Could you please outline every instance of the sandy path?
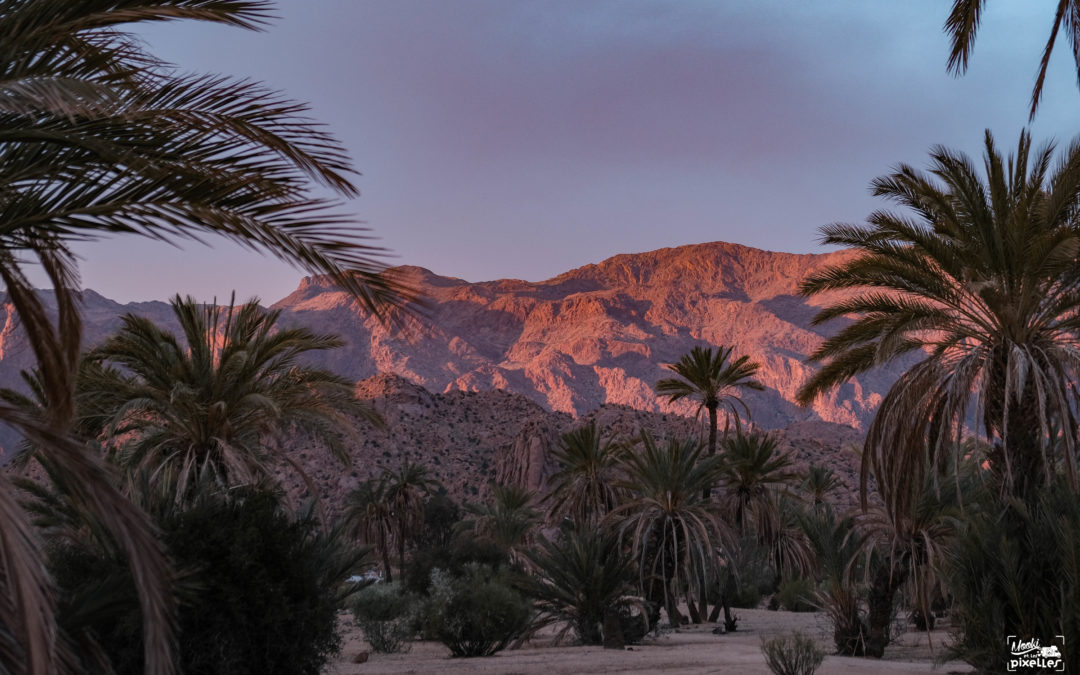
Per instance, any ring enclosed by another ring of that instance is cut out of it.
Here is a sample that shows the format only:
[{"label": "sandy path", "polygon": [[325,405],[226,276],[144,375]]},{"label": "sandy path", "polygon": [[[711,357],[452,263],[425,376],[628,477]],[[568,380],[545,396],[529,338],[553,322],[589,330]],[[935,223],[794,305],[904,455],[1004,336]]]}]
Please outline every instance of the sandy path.
[{"label": "sandy path", "polygon": [[[349,626],[341,657],[327,672],[331,675],[410,673],[473,673],[497,675],[574,675],[582,673],[693,673],[770,674],[760,650],[761,638],[796,630],[814,637],[823,651],[832,652],[831,632],[824,614],[779,612],[763,610],[736,610],[740,620],[739,632],[723,635],[712,635],[713,625],[686,628],[647,638],[645,644],[622,651],[580,646],[550,646],[537,642],[518,650],[506,650],[490,658],[451,659],[447,648],[438,643],[416,642],[407,654],[371,654],[367,663],[357,664],[351,662],[356,653],[368,649],[359,631]],[[934,657],[947,637],[947,631],[939,629],[932,634],[935,650],[931,652],[924,634],[908,632],[889,648],[883,660],[828,656],[819,671],[820,675],[883,672],[888,673],[929,673],[972,672],[966,664],[953,662],[935,667]]]}]

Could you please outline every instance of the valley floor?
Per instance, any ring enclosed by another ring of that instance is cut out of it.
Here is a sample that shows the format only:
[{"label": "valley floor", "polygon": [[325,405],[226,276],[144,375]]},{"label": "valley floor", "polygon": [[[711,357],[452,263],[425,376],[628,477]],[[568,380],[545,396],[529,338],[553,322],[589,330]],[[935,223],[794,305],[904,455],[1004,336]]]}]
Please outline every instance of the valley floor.
[{"label": "valley floor", "polygon": [[[622,651],[580,646],[550,646],[546,640],[537,640],[518,650],[506,650],[488,658],[457,659],[449,657],[449,650],[439,643],[417,641],[406,654],[370,654],[367,663],[353,664],[354,656],[368,649],[359,630],[348,621],[344,646],[338,660],[326,671],[331,675],[345,675],[407,673],[470,673],[508,675],[528,674],[565,675],[588,673],[720,673],[770,675],[759,646],[762,639],[797,630],[813,637],[826,653],[832,652],[831,631],[825,614],[740,609],[735,612],[740,619],[738,632],[714,636],[713,625],[691,626],[649,637],[645,643]],[[844,657],[828,655],[817,673],[821,675],[868,673],[967,673],[973,670],[965,664],[954,661],[935,666],[935,658],[948,638],[947,629],[938,628],[930,634],[931,646],[926,634],[909,631],[888,648],[883,660]]]}]

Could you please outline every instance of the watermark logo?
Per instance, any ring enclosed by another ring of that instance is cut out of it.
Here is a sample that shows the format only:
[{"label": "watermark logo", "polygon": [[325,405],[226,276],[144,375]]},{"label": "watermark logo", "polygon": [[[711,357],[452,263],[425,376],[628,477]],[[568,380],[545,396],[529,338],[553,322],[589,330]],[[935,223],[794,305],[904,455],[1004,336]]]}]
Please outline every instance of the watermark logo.
[{"label": "watermark logo", "polygon": [[1064,672],[1064,635],[1054,636],[1050,643],[1044,646],[1039,638],[1022,638],[1018,636],[1011,635],[1006,637],[1009,651],[1007,672],[1017,672],[1032,669],[1055,672]]}]

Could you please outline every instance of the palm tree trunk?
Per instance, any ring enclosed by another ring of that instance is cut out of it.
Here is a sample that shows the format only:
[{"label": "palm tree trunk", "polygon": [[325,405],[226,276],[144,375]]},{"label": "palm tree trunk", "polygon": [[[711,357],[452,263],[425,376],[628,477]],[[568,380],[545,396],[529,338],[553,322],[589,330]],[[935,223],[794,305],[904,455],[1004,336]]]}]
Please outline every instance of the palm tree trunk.
[{"label": "palm tree trunk", "polygon": [[737,589],[737,584],[734,572],[729,570],[723,589],[721,600],[724,614],[725,632],[736,632],[738,618],[734,616],[731,611],[731,602]]},{"label": "palm tree trunk", "polygon": [[404,515],[399,519],[397,536],[398,540],[399,569],[404,575],[405,563],[405,533],[406,525]]},{"label": "palm tree trunk", "polygon": [[868,625],[869,629],[865,652],[867,656],[881,658],[889,641],[889,632],[895,595],[908,576],[908,569],[887,564],[882,566],[876,574],[869,590],[868,599]]},{"label": "palm tree trunk", "polygon": [[996,394],[988,399],[985,422],[992,432],[996,431],[1002,441],[988,453],[992,471],[1004,494],[1017,497],[1029,504],[1035,500],[1045,482],[1045,468],[1043,460],[1039,424],[1038,395],[1033,391],[1034,385],[1029,381],[1021,395],[1009,404],[1007,432],[1005,428],[1005,373],[1008,367],[1008,358],[999,357],[998,366],[991,375],[991,385]]},{"label": "palm tree trunk", "polygon": [[387,583],[391,583],[393,579],[389,554],[388,544],[385,533],[380,533],[380,544],[379,548],[381,552],[383,560],[383,564],[386,576]]},{"label": "palm tree trunk", "polygon": [[[709,415],[709,431],[708,450],[710,458],[716,454],[717,444],[717,431],[718,427],[717,412],[717,406],[711,405],[707,407]],[[707,501],[711,498],[711,487],[704,489],[702,498]]]}]

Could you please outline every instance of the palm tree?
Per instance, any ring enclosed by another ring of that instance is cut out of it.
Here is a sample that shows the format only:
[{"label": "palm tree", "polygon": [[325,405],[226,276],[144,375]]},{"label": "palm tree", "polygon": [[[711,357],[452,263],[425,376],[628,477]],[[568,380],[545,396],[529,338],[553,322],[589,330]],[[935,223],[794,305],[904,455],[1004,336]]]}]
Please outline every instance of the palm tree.
[{"label": "palm tree", "polygon": [[[685,398],[691,398],[699,401],[698,413],[703,408],[708,411],[709,419],[708,453],[715,456],[717,445],[718,410],[723,408],[725,413],[725,439],[728,433],[730,422],[734,418],[736,429],[740,428],[739,407],[749,416],[749,410],[738,395],[740,389],[764,389],[762,384],[753,379],[760,365],[750,361],[746,355],[729,362],[733,348],[718,347],[715,353],[712,347],[695,346],[690,353],[683,355],[677,363],[665,366],[680,377],[662,379],[655,384],[657,393],[668,397],[669,403]],[[705,488],[704,496],[708,498],[711,485]]]},{"label": "palm tree", "polygon": [[815,324],[853,315],[853,321],[821,345],[810,357],[826,364],[799,390],[802,404],[855,375],[906,356],[918,359],[888,391],[868,429],[862,464],[863,500],[868,476],[872,472],[888,508],[904,513],[907,483],[921,484],[925,471],[942,468],[945,455],[957,448],[971,407],[992,450],[989,456],[1001,494],[1032,497],[1053,471],[1062,468],[1076,487],[1075,387],[1080,357],[1079,327],[1080,283],[1075,262],[1080,243],[1075,214],[1080,206],[1080,144],[1073,143],[1052,171],[1053,144],[1031,153],[1030,135],[1022,132],[1016,153],[1004,161],[988,131],[985,138],[985,180],[965,155],[935,147],[929,175],[905,165],[873,182],[873,191],[913,210],[915,219],[889,212],[875,212],[866,226],[836,224],[824,228],[826,243],[852,246],[862,255],[809,277],[801,287],[804,294],[843,290],[847,298],[833,301],[815,317]]},{"label": "palm tree", "polygon": [[[784,573],[809,567],[809,544],[805,543],[794,528],[786,526],[781,498],[798,476],[792,469],[792,459],[786,454],[777,454],[777,440],[769,435],[740,433],[724,441],[720,470],[723,489],[718,500],[718,506],[725,519],[735,527],[741,537],[750,537],[767,550],[776,570],[777,584]],[[722,595],[725,623],[729,630],[734,630],[736,624],[730,613],[730,595],[736,591],[735,569],[729,564]]]},{"label": "palm tree", "polygon": [[828,496],[838,488],[842,486],[842,483],[831,468],[815,464],[809,467],[801,486],[803,491],[810,500],[814,507],[818,507],[824,504]]},{"label": "palm tree", "polygon": [[909,483],[906,487],[911,496],[900,502],[907,507],[901,511],[876,502],[858,516],[857,524],[864,537],[861,547],[870,553],[868,600],[868,632],[865,648],[866,655],[881,658],[888,643],[896,592],[911,580],[915,588],[918,606],[925,616],[929,614],[928,590],[935,584],[934,571],[946,561],[953,543],[964,526],[961,521],[963,496],[978,489],[980,481],[970,470],[970,464],[965,464],[961,476],[953,472],[957,482],[955,491],[951,486],[941,487],[935,475],[927,475],[922,484]]},{"label": "palm tree", "polygon": [[618,504],[622,495],[616,484],[619,477],[619,462],[623,449],[619,444],[609,439],[604,441],[594,421],[561,435],[558,447],[552,451],[551,458],[560,465],[560,469],[548,480],[551,490],[545,499],[550,502],[549,515],[551,519],[570,518],[578,528],[582,528],[595,523]]},{"label": "palm tree", "polygon": [[[960,74],[966,72],[986,0],[955,0],[944,27],[951,40],[951,49],[947,67],[949,72]],[[1033,120],[1041,97],[1051,55],[1060,31],[1064,27],[1066,37],[1071,46],[1078,73],[1080,75],[1080,3],[1076,0],[1057,0],[1050,34],[1044,48],[1032,93],[1029,121]]]},{"label": "palm tree", "polygon": [[526,590],[536,601],[537,608],[546,621],[565,621],[567,629],[572,628],[583,644],[594,645],[604,643],[603,627],[607,616],[612,612],[638,605],[639,601],[633,598],[633,561],[621,548],[617,539],[602,531],[594,529],[564,531],[557,541],[545,541],[540,551],[528,551],[527,556],[539,574],[530,577]]},{"label": "palm tree", "polygon": [[102,424],[118,448],[118,461],[124,466],[148,470],[157,475],[168,467],[176,478],[176,498],[182,500],[193,477],[207,475],[225,488],[271,476],[271,458],[281,458],[299,468],[281,446],[297,430],[323,441],[342,461],[348,461],[344,439],[353,432],[357,417],[378,421],[371,407],[355,398],[351,382],[324,370],[300,365],[299,360],[314,351],[330,349],[342,344],[337,337],[316,334],[305,328],[276,328],[279,311],[263,311],[254,300],[239,307],[200,306],[191,298],[176,297],[170,302],[183,334],[183,341],[142,316],[124,315],[120,331],[90,353],[90,358],[103,366],[89,372],[79,397],[83,401],[97,401]]},{"label": "palm tree", "polygon": [[774,436],[766,434],[739,434],[725,441],[720,470],[724,491],[718,502],[730,521],[742,532],[753,531],[756,537],[764,543],[772,543],[778,531],[779,517],[778,496],[789,488],[799,475],[792,470],[793,462],[788,454],[777,454],[777,442]]},{"label": "palm tree", "polygon": [[[81,325],[75,295],[77,268],[70,243],[118,233],[132,233],[168,241],[216,233],[248,247],[269,252],[314,273],[330,274],[371,310],[404,300],[401,285],[383,275],[370,247],[348,219],[335,211],[333,200],[312,196],[308,188],[315,181],[344,196],[356,194],[347,177],[352,170],[342,146],[305,116],[306,108],[254,83],[202,76],[183,76],[147,52],[143,43],[119,28],[124,23],[192,19],[257,29],[269,15],[269,3],[252,0],[117,0],[0,0],[0,238],[0,279],[29,339],[48,393],[49,409],[46,419],[0,404],[0,420],[17,428],[76,483],[77,496],[102,522],[128,557],[142,598],[146,673],[171,673],[167,566],[147,520],[111,484],[108,470],[65,433],[74,413],[74,377],[79,356]],[[0,536],[4,550],[1,595],[11,600],[0,614],[0,634],[20,651],[0,650],[4,667],[40,675],[58,667],[50,584],[43,574],[41,547],[5,476],[0,478]],[[39,263],[53,288],[57,319],[52,321],[25,274],[28,261]]]},{"label": "palm tree", "polygon": [[374,547],[381,557],[387,582],[392,582],[393,578],[390,560],[390,544],[396,525],[396,518],[387,493],[387,481],[381,478],[362,482],[357,489],[350,493],[346,501],[345,521],[349,524],[348,529],[363,542]]},{"label": "palm tree", "polygon": [[425,496],[440,486],[438,481],[429,477],[426,466],[410,462],[406,457],[397,471],[382,466],[383,475],[382,480],[385,484],[384,497],[388,502],[394,516],[393,536],[397,543],[399,556],[399,569],[404,570],[406,541],[424,527]]},{"label": "palm tree", "polygon": [[527,489],[513,485],[493,484],[491,500],[486,503],[464,505],[472,517],[460,523],[459,531],[471,531],[473,536],[490,541],[501,550],[510,554],[511,558],[520,560],[520,555],[530,542],[534,530],[540,523],[540,514],[535,507],[535,495]]},{"label": "palm tree", "polygon": [[671,439],[661,446],[646,432],[642,432],[639,448],[624,455],[623,465],[626,478],[618,485],[629,494],[624,502],[607,514],[604,523],[612,527],[630,547],[638,563],[641,587],[650,601],[658,601],[664,606],[673,625],[678,625],[680,615],[676,608],[680,595],[685,595],[693,620],[700,623],[704,610],[694,606],[693,593],[702,591],[714,578],[717,553],[730,536],[730,532],[719,516],[714,505],[701,495],[719,478],[719,458],[702,456],[703,446],[697,441]]}]

